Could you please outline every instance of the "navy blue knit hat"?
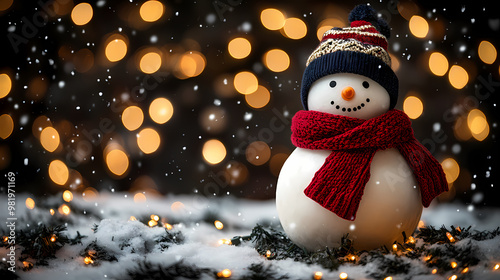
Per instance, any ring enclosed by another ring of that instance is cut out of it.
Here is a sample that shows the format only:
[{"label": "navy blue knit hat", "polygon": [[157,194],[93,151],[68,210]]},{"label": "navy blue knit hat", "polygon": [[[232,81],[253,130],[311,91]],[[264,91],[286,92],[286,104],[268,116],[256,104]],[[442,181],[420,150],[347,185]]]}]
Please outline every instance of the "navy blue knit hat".
[{"label": "navy blue knit hat", "polygon": [[367,5],[358,5],[350,12],[349,17],[350,27],[342,28],[334,28],[325,32],[319,45],[308,58],[302,81],[301,98],[304,109],[308,111],[307,100],[309,90],[313,82],[324,76],[337,73],[353,73],[362,75],[368,77],[377,82],[387,90],[390,96],[390,109],[393,109],[397,103],[399,82],[397,77],[390,67],[391,63],[390,57],[387,51],[387,40],[390,36],[390,29],[386,22],[382,19],[377,17],[375,10],[371,7]]}]

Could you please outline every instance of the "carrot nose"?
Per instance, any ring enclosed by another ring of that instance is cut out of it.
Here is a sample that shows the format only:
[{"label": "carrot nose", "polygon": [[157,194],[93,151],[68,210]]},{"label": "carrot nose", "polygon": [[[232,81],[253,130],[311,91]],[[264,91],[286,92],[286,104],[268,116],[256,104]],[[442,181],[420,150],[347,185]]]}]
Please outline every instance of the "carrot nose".
[{"label": "carrot nose", "polygon": [[341,94],[342,98],[347,101],[351,100],[355,95],[355,90],[351,87],[346,87],[342,90]]}]

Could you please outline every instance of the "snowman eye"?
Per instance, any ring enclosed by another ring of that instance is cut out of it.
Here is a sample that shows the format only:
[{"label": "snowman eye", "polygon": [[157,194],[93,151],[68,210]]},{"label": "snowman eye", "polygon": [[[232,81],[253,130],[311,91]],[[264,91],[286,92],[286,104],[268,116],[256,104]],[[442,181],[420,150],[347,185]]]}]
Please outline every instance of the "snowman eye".
[{"label": "snowman eye", "polygon": [[365,80],[362,84],[364,88],[369,88],[369,83],[366,81]]},{"label": "snowman eye", "polygon": [[337,83],[335,81],[331,81],[329,85],[330,85],[331,88],[334,88],[335,87]]}]

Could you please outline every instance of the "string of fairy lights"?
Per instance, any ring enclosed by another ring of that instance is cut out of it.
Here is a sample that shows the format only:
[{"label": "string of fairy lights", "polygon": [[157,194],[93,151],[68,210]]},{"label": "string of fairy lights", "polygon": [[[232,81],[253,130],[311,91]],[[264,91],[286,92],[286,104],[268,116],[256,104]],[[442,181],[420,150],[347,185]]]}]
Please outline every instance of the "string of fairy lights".
[{"label": "string of fairy lights", "polygon": [[[202,52],[198,42],[191,40],[187,47],[170,48],[155,45],[156,39],[152,36],[149,44],[136,50],[131,48],[130,38],[119,30],[105,35],[94,52],[88,47],[73,52],[66,44],[59,47],[58,54],[61,59],[72,61],[76,71],[83,74],[95,67],[111,68],[119,62],[125,60],[137,70],[145,74],[153,74],[165,71],[173,74],[176,79],[183,80],[199,76],[207,66],[207,58]],[[131,166],[131,149],[137,149],[145,155],[156,153],[164,140],[158,128],[169,122],[176,112],[173,103],[167,97],[159,97],[147,104],[137,104],[128,106],[119,113],[122,124],[134,140],[136,146],[132,147],[119,138],[107,139],[102,144],[102,156],[108,172],[112,178],[125,178]],[[51,161],[45,171],[52,183],[68,189],[64,193],[73,191],[86,180],[77,169],[68,167],[62,156],[63,146],[69,143],[77,147],[73,155],[80,162],[92,157],[92,150],[81,148],[79,137],[70,134],[73,124],[68,120],[54,120],[44,115],[35,116],[32,125],[32,133],[45,151],[61,157]],[[241,69],[232,74],[221,75],[214,82],[214,90],[218,96],[229,96],[241,94],[249,108],[258,109],[266,108],[271,101],[272,91],[255,70]],[[314,28],[298,17],[287,17],[285,11],[270,7],[260,10],[259,23],[273,34],[294,40],[303,39],[313,28],[319,40],[323,32],[335,26],[346,26],[346,19],[337,15],[324,19]],[[470,83],[470,73],[475,72],[466,65],[459,65],[441,52],[435,50],[424,55],[430,74],[445,78],[454,89],[460,90]],[[457,118],[453,126],[454,136],[458,141],[482,141],[490,135],[490,125],[484,113],[478,107]],[[256,166],[268,165],[273,175],[277,176],[281,165],[286,159],[287,152],[273,153],[269,143],[257,140],[249,143],[245,150],[247,163]],[[433,22],[417,14],[414,4],[403,1],[398,4],[398,11],[408,22],[409,30],[415,38],[426,40],[436,27]],[[141,3],[128,19],[131,25],[136,26],[158,22],[171,12],[163,1],[151,0]],[[200,157],[206,164],[214,166],[225,162],[232,150],[222,139],[215,137],[203,141]],[[83,27],[93,20],[95,6],[88,3],[73,5],[72,0],[57,6],[56,16],[69,16],[75,25]],[[279,73],[289,70],[292,61],[288,53],[281,48],[271,48],[262,53],[261,62],[270,72]],[[222,117],[226,111],[218,106],[210,106],[200,114],[200,127],[211,132],[223,132],[229,121]],[[254,52],[252,36],[236,35],[228,40],[226,52],[236,61],[244,61]],[[411,119],[418,119],[425,110],[425,102],[417,92],[410,91],[405,94],[403,109]],[[26,96],[35,101],[43,99],[49,85],[47,79],[40,75],[33,78],[26,87]],[[4,68],[0,74],[0,99],[8,99],[13,88],[23,86],[16,84],[14,69]],[[497,50],[491,42],[483,39],[477,46],[478,57],[484,64],[491,65],[497,60]],[[229,181],[236,185],[244,181],[249,172],[245,162],[232,162],[231,168],[225,170]],[[0,117],[0,138],[7,139],[15,132],[18,125],[9,113],[3,113]],[[452,156],[441,161],[450,185],[460,176],[460,164]],[[7,168],[10,159],[8,147],[1,145],[0,152],[3,158],[0,169]],[[91,186],[85,186],[79,192],[88,199],[98,195],[99,191]],[[393,68],[397,73],[401,58],[391,53]],[[143,191],[137,191],[137,202],[146,199]],[[26,204],[30,208],[34,208],[34,200],[30,197]],[[147,120],[151,120],[156,126],[145,125]],[[145,175],[136,180],[152,180]],[[7,12],[10,5],[6,4],[2,9]]]}]

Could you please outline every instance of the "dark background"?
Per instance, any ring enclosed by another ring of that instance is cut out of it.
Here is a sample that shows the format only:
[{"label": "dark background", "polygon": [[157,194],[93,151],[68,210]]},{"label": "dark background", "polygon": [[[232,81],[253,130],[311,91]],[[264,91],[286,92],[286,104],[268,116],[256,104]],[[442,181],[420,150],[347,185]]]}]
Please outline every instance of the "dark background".
[{"label": "dark background", "polygon": [[[126,14],[138,9],[144,1],[104,1],[102,8],[91,1],[94,11],[93,19],[84,26],[75,26],[70,18],[71,7],[81,2],[67,0],[69,9],[64,15],[50,16],[40,8],[52,1],[17,1],[7,10],[0,13],[0,32],[2,40],[0,71],[9,74],[13,82],[11,93],[0,101],[0,114],[9,113],[14,121],[14,132],[6,140],[0,139],[1,173],[16,172],[18,191],[25,191],[37,196],[56,193],[69,188],[76,194],[90,186],[98,191],[145,191],[147,195],[197,192],[207,195],[231,195],[256,199],[269,199],[274,197],[277,175],[284,158],[279,156],[258,167],[246,161],[245,150],[252,141],[263,140],[271,149],[271,158],[278,154],[289,154],[294,148],[290,141],[289,121],[295,112],[302,109],[299,96],[301,79],[306,59],[319,42],[316,33],[317,26],[324,18],[337,17],[347,23],[348,12],[361,1],[180,1],[163,1],[167,11],[158,22],[147,24],[131,24]],[[478,44],[485,39],[499,47],[500,16],[492,1],[482,3],[477,1],[445,3],[437,1],[368,1],[393,27],[388,49],[399,61],[400,96],[396,108],[400,109],[408,92],[416,92],[424,103],[424,113],[412,123],[416,137],[426,145],[439,161],[452,157],[460,165],[460,174],[450,193],[439,197],[440,201],[458,201],[476,206],[499,206],[497,126],[496,99],[500,89],[499,60],[490,65],[483,63],[477,55]],[[146,45],[186,51],[195,50],[204,54],[207,63],[204,71],[196,77],[181,80],[162,67],[154,80],[133,66],[134,54]],[[271,93],[271,101],[263,109],[253,109],[246,104],[244,96],[232,90],[223,95],[215,85],[243,70],[252,71]],[[125,105],[137,105],[144,110],[145,120],[142,126],[155,128],[162,136],[161,146],[154,154],[145,155],[133,148],[136,131],[130,132],[122,126],[120,115]],[[308,27],[308,34],[300,40],[292,40],[275,31],[264,28],[259,19],[262,9],[277,8],[288,16],[301,18]],[[437,50],[447,57],[450,65],[459,64],[469,72],[469,83],[458,91],[450,85],[446,75],[439,77],[432,74],[427,65],[429,54]],[[487,116],[490,132],[484,141],[457,139],[453,125],[475,107]],[[108,172],[103,157],[104,144],[112,137],[121,139],[129,155],[130,166],[125,176],[117,178]],[[111,66],[99,62],[105,35],[119,30],[130,39],[126,57]],[[48,116],[55,127],[67,127],[60,131],[61,147],[52,153],[46,151],[32,132],[33,121],[40,115]],[[146,112],[150,102],[160,96],[168,98],[174,106],[174,115],[166,124],[153,123]],[[277,74],[269,70],[262,63],[263,53],[276,47],[287,52],[291,60],[289,69]],[[213,138],[221,140],[227,149],[227,157],[217,165],[206,164],[201,153],[203,142]],[[397,9],[397,5],[402,5],[410,15],[420,15],[429,22],[430,31],[426,38],[416,38],[409,32],[408,21]],[[91,134],[94,143],[87,159],[72,165],[65,160],[75,150],[71,140],[80,141],[85,130]],[[48,164],[55,159],[64,160],[71,170],[70,179],[64,187],[53,184],[48,175]],[[245,59],[237,60],[228,55],[227,44],[233,37],[246,37],[252,44],[251,54]],[[16,25],[16,34],[23,34],[23,23],[45,20],[29,33],[29,40],[19,45],[17,52],[8,39],[9,26]],[[95,56],[93,66],[85,72],[76,71],[72,53],[84,48],[90,50]],[[216,133],[208,131],[200,119],[205,111],[218,109],[225,127]],[[112,119],[113,129],[99,137],[95,133],[103,119]],[[46,81],[45,86],[38,87],[37,95],[23,87],[41,76]],[[129,93],[129,101],[120,101],[122,93]],[[432,130],[437,122],[440,126],[439,134]],[[157,35],[157,43],[149,42],[152,35]],[[60,81],[66,82],[62,89],[58,85]],[[251,119],[244,118],[247,113],[253,114]]]}]

